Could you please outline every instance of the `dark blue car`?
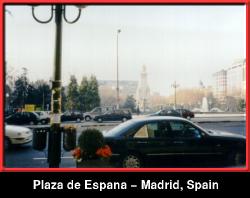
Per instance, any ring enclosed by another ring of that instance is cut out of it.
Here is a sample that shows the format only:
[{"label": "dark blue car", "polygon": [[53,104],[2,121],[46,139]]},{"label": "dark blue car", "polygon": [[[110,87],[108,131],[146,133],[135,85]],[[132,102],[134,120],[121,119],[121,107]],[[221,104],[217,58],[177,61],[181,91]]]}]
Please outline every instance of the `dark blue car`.
[{"label": "dark blue car", "polygon": [[98,122],[109,121],[120,121],[124,122],[132,118],[131,112],[129,110],[123,109],[117,109],[119,110],[115,110],[109,111],[101,115],[96,116],[94,119],[94,120]]}]

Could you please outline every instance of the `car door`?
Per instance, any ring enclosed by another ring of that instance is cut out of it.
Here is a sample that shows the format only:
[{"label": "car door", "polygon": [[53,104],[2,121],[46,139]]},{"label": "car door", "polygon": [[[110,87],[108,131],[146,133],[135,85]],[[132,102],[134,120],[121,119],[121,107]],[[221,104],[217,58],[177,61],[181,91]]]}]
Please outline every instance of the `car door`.
[{"label": "car door", "polygon": [[21,117],[22,119],[22,124],[29,124],[30,122],[31,120],[32,122],[29,112],[23,112]]},{"label": "car door", "polygon": [[143,160],[147,163],[151,164],[161,160],[164,156],[165,147],[166,143],[164,142],[166,141],[163,137],[159,135],[159,122],[157,121],[151,121],[146,123],[145,123],[138,127],[135,131],[131,138],[127,140],[127,149],[135,152],[138,153],[143,156]]},{"label": "car door", "polygon": [[12,115],[6,120],[8,124],[18,124],[18,113],[15,113],[17,114]]},{"label": "car door", "polygon": [[109,111],[111,112],[107,112],[105,115],[104,113],[103,120],[108,121],[114,121],[116,117],[116,113],[113,111]]},{"label": "car door", "polygon": [[181,159],[186,161],[187,162],[191,160],[193,161],[206,160],[211,157],[213,158],[214,157],[219,155],[220,154],[216,148],[217,147],[216,142],[214,142],[207,138],[206,137],[202,131],[202,130],[198,128],[194,125],[188,122],[184,121],[170,121],[170,125],[172,134],[172,144],[175,151],[175,155],[180,157]]}]

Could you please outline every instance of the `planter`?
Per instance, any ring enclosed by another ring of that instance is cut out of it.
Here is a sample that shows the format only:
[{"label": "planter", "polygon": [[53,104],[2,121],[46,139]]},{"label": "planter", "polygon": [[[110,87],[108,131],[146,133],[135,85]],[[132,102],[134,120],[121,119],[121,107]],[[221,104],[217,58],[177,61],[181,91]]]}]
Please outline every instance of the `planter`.
[{"label": "planter", "polygon": [[49,132],[50,128],[35,128],[33,131],[33,138],[32,145],[33,149],[40,151],[44,150],[46,148],[47,134]]},{"label": "planter", "polygon": [[76,146],[76,128],[74,127],[67,127],[69,128],[64,128],[63,133],[63,146],[64,150],[69,151],[73,150]]},{"label": "planter", "polygon": [[109,168],[114,166],[111,166],[109,158],[101,158],[99,159],[93,159],[83,160],[80,162],[76,162],[76,167],[79,168]]}]

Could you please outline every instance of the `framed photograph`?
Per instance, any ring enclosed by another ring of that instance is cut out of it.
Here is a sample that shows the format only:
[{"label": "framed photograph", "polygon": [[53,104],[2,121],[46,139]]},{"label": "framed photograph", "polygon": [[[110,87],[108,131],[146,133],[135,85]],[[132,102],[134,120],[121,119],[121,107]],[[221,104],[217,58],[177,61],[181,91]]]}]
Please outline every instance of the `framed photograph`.
[{"label": "framed photograph", "polygon": [[165,0],[157,1],[145,0],[141,1],[117,0],[102,1],[98,0],[66,1],[35,1],[31,4],[27,1],[5,1],[1,3],[2,16],[1,25],[1,95],[0,106],[2,111],[0,145],[1,152],[0,169],[5,172],[25,171],[82,172],[192,172],[249,172],[249,102],[248,98],[249,42],[249,3],[245,0],[223,0],[201,1],[183,0],[169,1]]}]

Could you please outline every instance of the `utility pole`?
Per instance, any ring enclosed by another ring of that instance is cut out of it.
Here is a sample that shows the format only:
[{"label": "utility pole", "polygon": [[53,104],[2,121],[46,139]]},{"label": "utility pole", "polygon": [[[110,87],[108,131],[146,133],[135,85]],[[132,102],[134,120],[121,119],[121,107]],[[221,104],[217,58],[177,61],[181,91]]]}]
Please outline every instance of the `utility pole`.
[{"label": "utility pole", "polygon": [[176,99],[177,101],[176,94],[176,90],[179,86],[176,82],[176,80],[172,85],[172,86],[174,89],[174,101],[175,99],[174,104],[174,109],[176,109],[176,103],[177,105]]},{"label": "utility pole", "polygon": [[117,89],[116,87],[117,93],[117,109],[119,109],[119,99],[120,101],[119,94],[119,58],[118,54],[119,50],[118,51],[119,47],[119,44],[118,46],[119,42],[118,43],[119,39],[118,38],[119,38],[119,34],[121,31],[119,28],[117,31],[117,48],[116,47],[117,51],[117,54],[116,52],[117,56]]}]

